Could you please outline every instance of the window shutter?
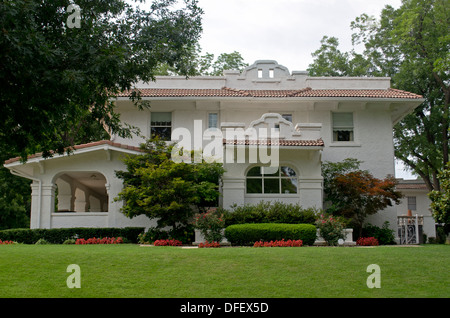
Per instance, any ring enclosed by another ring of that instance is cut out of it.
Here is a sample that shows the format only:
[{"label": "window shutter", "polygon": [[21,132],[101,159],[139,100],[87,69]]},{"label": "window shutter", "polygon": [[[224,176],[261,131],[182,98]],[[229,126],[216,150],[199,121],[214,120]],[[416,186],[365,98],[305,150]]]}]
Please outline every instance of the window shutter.
[{"label": "window shutter", "polygon": [[334,130],[345,131],[353,131],[353,113],[333,113],[333,128]]}]

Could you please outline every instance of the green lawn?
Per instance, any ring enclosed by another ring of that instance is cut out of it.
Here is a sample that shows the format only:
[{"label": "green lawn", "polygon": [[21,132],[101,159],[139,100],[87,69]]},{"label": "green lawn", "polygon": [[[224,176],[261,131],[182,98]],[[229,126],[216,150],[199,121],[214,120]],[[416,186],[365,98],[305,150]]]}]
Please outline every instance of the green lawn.
[{"label": "green lawn", "polygon": [[[20,245],[0,245],[0,298],[53,298],[90,297],[141,298],[309,298],[355,298],[389,297],[412,298],[441,297],[447,299],[450,295],[450,245],[427,245],[415,247],[384,246],[371,248],[355,247],[246,248],[184,249],[177,247],[144,247],[129,244],[121,245]],[[69,264],[79,264],[81,272],[81,288],[67,288],[66,281],[70,274],[66,270]],[[366,281],[370,274],[366,270],[369,264],[378,264],[381,270],[381,288],[367,288]]]}]

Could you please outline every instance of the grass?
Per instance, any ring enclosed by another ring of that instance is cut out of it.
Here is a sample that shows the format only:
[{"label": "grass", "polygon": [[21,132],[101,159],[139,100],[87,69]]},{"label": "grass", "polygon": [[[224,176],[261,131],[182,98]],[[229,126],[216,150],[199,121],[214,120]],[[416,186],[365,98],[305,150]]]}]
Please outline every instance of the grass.
[{"label": "grass", "polygon": [[[450,294],[450,245],[427,245],[415,247],[383,246],[369,248],[359,247],[243,248],[185,249],[177,247],[143,247],[136,245],[0,245],[0,298],[183,298],[378,298],[448,298]],[[66,271],[68,264],[79,264],[81,271],[81,288],[67,288],[66,281],[70,274]],[[381,270],[381,288],[367,288],[366,281],[370,274],[366,270],[369,264],[378,264]]]}]

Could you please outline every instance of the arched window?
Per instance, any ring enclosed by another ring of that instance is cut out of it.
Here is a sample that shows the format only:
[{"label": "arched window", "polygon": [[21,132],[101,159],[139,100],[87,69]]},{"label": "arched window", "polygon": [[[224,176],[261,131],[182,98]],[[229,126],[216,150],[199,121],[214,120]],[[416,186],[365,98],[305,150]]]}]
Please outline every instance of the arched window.
[{"label": "arched window", "polygon": [[248,171],[246,178],[246,192],[249,194],[297,194],[297,176],[295,171],[291,168],[287,166],[275,167],[271,167],[255,166]]}]

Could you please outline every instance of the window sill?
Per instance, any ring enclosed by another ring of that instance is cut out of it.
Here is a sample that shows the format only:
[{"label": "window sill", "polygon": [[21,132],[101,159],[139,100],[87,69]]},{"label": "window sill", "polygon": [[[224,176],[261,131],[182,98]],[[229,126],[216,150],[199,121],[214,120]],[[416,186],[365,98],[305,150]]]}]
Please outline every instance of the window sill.
[{"label": "window sill", "polygon": [[279,194],[275,194],[273,193],[269,194],[259,193],[246,193],[245,196],[246,197],[250,198],[255,197],[259,197],[259,198],[263,196],[263,197],[268,198],[272,197],[273,198],[280,198],[280,197],[284,198],[291,197],[296,198],[298,197],[298,193]]},{"label": "window sill", "polygon": [[339,142],[332,142],[328,145],[331,147],[361,147],[361,144],[359,142],[351,141],[343,141]]}]

